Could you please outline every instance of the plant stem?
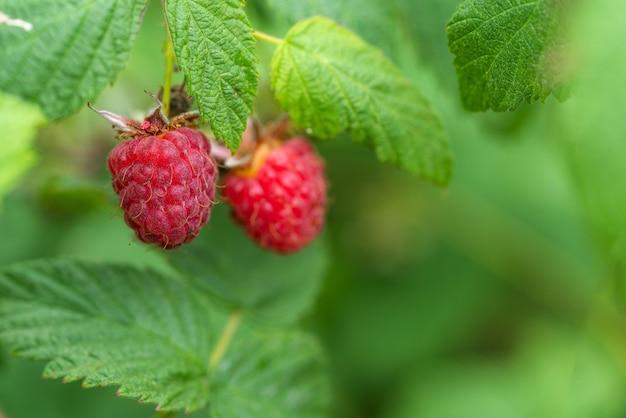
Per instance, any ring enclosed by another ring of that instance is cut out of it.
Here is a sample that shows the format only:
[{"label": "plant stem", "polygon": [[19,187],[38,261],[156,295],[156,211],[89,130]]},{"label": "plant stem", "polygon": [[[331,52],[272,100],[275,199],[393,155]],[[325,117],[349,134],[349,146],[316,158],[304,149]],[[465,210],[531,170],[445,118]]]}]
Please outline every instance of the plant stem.
[{"label": "plant stem", "polygon": [[270,35],[263,32],[257,31],[253,31],[253,36],[260,40],[267,42],[272,44],[279,45],[283,42],[283,39],[276,37]]},{"label": "plant stem", "polygon": [[209,372],[210,372],[216,369],[227,350],[230,343],[241,321],[242,314],[242,310],[236,310],[231,313],[225,326],[223,332],[211,354],[209,361],[208,368]]},{"label": "plant stem", "polygon": [[169,117],[170,105],[171,89],[175,58],[171,37],[168,30],[166,28],[166,38],[164,47],[165,63],[165,73],[163,87],[162,106],[163,104],[162,110],[165,115]]}]

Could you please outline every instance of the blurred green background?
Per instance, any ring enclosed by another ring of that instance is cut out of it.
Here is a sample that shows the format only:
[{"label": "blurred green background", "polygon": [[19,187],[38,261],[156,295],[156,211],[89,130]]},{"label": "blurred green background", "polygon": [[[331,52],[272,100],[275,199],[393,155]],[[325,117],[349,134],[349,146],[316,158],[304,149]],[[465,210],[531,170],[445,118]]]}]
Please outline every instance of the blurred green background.
[{"label": "blurred green background", "polygon": [[[491,418],[626,417],[626,333],[623,308],[624,230],[626,213],[625,118],[626,99],[624,29],[609,5],[620,7],[617,2],[603,1],[582,12],[585,24],[576,36],[589,50],[578,76],[582,85],[565,104],[552,99],[505,114],[469,114],[461,108],[451,56],[447,48],[445,25],[458,3],[454,0],[407,0],[359,2],[256,0],[247,5],[254,25],[279,37],[294,19],[308,16],[311,10],[336,18],[382,49],[422,88],[444,120],[455,156],[454,177],[448,189],[439,190],[395,168],[378,163],[371,152],[344,139],[316,143],[327,162],[331,204],[325,237],[330,258],[323,289],[304,326],[319,335],[328,353],[334,380],[334,418]],[[138,243],[124,224],[109,184],[104,161],[115,140],[108,124],[86,109],[65,121],[42,127],[36,138],[36,154],[22,156],[33,167],[3,199],[0,211],[0,266],[33,258],[62,256],[101,261],[119,261],[169,269],[160,252]],[[41,365],[0,356],[0,418],[62,418],[149,417],[153,409],[112,396],[113,390],[84,390],[78,385],[40,379]],[[139,118],[153,103],[143,90],[157,91],[162,81],[164,31],[158,1],[151,1],[127,68],[96,102],[97,107]],[[267,70],[271,46],[258,45],[264,61],[256,116],[267,121],[280,115],[269,88]]]}]

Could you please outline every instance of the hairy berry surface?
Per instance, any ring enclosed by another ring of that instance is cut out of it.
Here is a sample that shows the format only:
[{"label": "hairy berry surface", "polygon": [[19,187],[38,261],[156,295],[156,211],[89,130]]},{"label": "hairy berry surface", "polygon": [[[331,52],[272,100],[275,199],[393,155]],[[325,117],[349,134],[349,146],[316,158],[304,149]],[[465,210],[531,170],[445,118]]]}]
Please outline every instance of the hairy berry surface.
[{"label": "hairy berry surface", "polygon": [[214,199],[217,173],[216,165],[210,156],[210,146],[203,134],[193,129],[181,127],[156,136],[144,136],[121,142],[110,152],[108,166],[113,178],[113,187],[119,197],[126,223],[135,231],[138,238],[144,242],[156,244],[167,249],[176,247],[193,239],[207,222],[209,218]]},{"label": "hairy berry surface", "polygon": [[323,229],[326,207],[326,192],[327,188],[323,162],[309,142],[302,138],[294,138],[269,151],[257,167],[251,169],[232,172],[225,178],[224,197],[231,207],[234,218],[261,247],[284,254],[296,251],[310,243]]}]

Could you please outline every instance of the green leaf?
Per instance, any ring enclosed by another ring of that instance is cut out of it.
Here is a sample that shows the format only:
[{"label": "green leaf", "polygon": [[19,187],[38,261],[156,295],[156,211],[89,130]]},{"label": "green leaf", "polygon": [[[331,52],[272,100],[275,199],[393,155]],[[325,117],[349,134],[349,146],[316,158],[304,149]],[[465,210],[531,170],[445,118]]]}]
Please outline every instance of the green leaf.
[{"label": "green leaf", "polygon": [[311,338],[300,333],[274,333],[255,338],[247,335],[233,342],[229,356],[223,360],[215,375],[213,400],[210,405],[208,417],[213,418],[229,418],[233,417],[326,418],[330,395],[327,377],[323,371],[325,364],[319,359],[323,358],[319,345]]},{"label": "green leaf", "polygon": [[97,96],[103,88],[113,81],[126,62],[146,4],[146,0],[69,0],[65,1],[47,0],[0,0],[0,10],[12,17],[25,20],[33,24],[33,29],[30,33],[17,28],[1,27],[0,36],[0,89],[39,104],[46,115],[51,119],[63,118],[73,113]]},{"label": "green leaf", "polygon": [[481,111],[489,109],[497,111],[509,111],[518,108],[522,103],[543,100],[556,88],[560,85],[558,54],[556,35],[559,17],[559,0],[464,0],[448,24],[447,28],[450,51],[455,55],[455,63],[463,104],[468,110]]},{"label": "green leaf", "polygon": [[[154,272],[127,267],[55,260],[30,263],[7,270],[0,277],[0,343],[8,345],[19,356],[40,360],[50,360],[44,371],[45,377],[62,378],[67,381],[82,380],[85,387],[118,385],[120,395],[158,404],[162,410],[197,410],[209,403],[212,417],[232,416],[317,417],[324,409],[328,398],[320,350],[313,339],[297,332],[271,331],[260,332],[243,323],[237,331],[232,326],[236,321],[199,293],[181,282]],[[235,333],[230,345],[224,343],[226,321]]]},{"label": "green leaf", "polygon": [[0,198],[12,188],[16,182],[34,163],[36,159],[35,152],[32,147],[32,143],[38,128],[44,123],[45,119],[37,106],[22,101],[17,98],[4,94],[0,92],[0,121],[4,134],[0,146]]},{"label": "green leaf", "polygon": [[218,204],[213,210],[211,222],[193,242],[169,253],[170,259],[178,269],[189,276],[198,278],[201,285],[235,306],[253,312],[255,316],[273,323],[286,323],[293,322],[309,309],[319,290],[326,268],[326,254],[321,240],[316,241],[308,247],[292,255],[286,256],[274,254],[258,247],[230,218],[227,207]]},{"label": "green leaf", "polygon": [[380,51],[372,47],[348,30],[325,18],[316,17],[301,22],[292,27],[275,53],[272,64],[272,82],[278,101],[287,110],[294,121],[313,135],[324,138],[333,138],[346,130],[357,142],[364,142],[372,146],[381,161],[392,162],[413,173],[443,185],[447,183],[451,173],[451,158],[444,129],[438,117],[421,94]]},{"label": "green leaf", "polygon": [[215,136],[223,140],[233,152],[238,148],[248,117],[252,112],[258,79],[256,66],[255,41],[252,35],[252,29],[244,11],[244,3],[240,0],[168,0],[166,4],[168,23],[172,37],[178,62],[185,74],[189,91],[196,101],[203,120],[208,121]]}]

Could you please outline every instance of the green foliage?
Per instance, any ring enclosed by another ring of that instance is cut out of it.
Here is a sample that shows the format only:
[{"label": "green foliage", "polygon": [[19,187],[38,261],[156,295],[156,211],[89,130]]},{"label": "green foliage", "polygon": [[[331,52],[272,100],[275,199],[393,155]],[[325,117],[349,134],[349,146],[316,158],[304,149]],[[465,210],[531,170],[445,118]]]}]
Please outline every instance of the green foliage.
[{"label": "green foliage", "polygon": [[415,1],[399,0],[399,8],[407,34],[407,38],[412,41],[401,43],[417,51],[420,67],[431,68],[434,76],[440,81],[445,83],[446,90],[455,93],[458,89],[456,78],[447,45],[448,41],[444,28],[458,5],[459,0],[425,0]]},{"label": "green foliage", "polygon": [[[0,341],[22,357],[49,361],[43,375],[68,381],[82,380],[85,387],[118,385],[120,395],[154,403],[164,410],[197,410],[210,402],[211,416],[244,416],[253,413],[263,416],[289,417],[294,416],[316,417],[324,409],[326,388],[319,348],[311,338],[295,332],[260,332],[243,326],[228,347],[222,338],[228,315],[196,291],[183,283],[155,272],[126,267],[56,260],[32,263],[6,270],[0,277]],[[234,322],[231,314],[227,323]]]},{"label": "green foliage", "polygon": [[[489,78],[467,79],[489,106],[531,100],[536,87],[542,94],[558,83],[544,67],[554,58],[560,70],[576,63],[576,94],[564,105],[551,100],[543,106],[524,106],[522,113],[470,115],[458,106],[454,70],[444,28],[456,0],[302,0],[259,0],[273,7],[252,9],[259,28],[278,34],[283,23],[324,13],[384,50],[419,88],[419,94],[385,57],[346,30],[321,17],[297,24],[277,47],[274,74],[287,90],[274,90],[299,124],[324,138],[348,133],[414,172],[435,178],[447,152],[444,142],[427,142],[428,137],[444,138],[441,127],[420,93],[432,101],[459,156],[454,183],[443,194],[403,171],[379,164],[368,150],[342,140],[317,143],[326,162],[331,204],[324,237],[294,256],[277,256],[257,248],[229,218],[226,205],[215,206],[210,224],[194,242],[168,254],[135,240],[116,209],[104,162],[111,145],[111,132],[88,111],[39,132],[39,163],[30,170],[28,180],[6,198],[0,218],[0,348],[0,418],[153,417],[155,403],[167,411],[156,416],[182,416],[185,408],[196,418],[459,418],[616,418],[625,416],[626,363],[622,305],[626,289],[600,285],[610,275],[623,279],[626,268],[625,175],[623,165],[626,56],[623,0],[586,1],[570,27],[576,30],[566,50],[554,49],[559,2],[509,0],[464,1],[458,11],[485,21],[480,13],[517,5],[485,23],[458,43],[458,56],[496,49],[509,41]],[[184,64],[204,83],[232,70],[245,83],[247,74],[220,60],[242,55],[227,28],[241,28],[246,45],[253,42],[239,1],[174,0],[166,6],[178,14],[183,31],[201,26],[203,32],[186,34],[198,56]],[[149,12],[128,70],[99,105],[128,114],[150,101],[136,83],[159,85],[162,79],[163,18],[157,6]],[[0,151],[15,150],[0,160],[0,190],[5,171],[31,153],[35,127],[44,120],[37,107],[0,94]],[[298,321],[322,337],[333,368],[332,410],[327,411],[330,396],[322,350],[312,337],[285,326]],[[22,0],[0,0],[0,10],[20,19],[45,11],[20,12]],[[271,116],[278,110],[265,85],[254,110]],[[548,41],[534,57],[538,44],[521,41],[533,27]],[[6,264],[43,257],[70,257],[76,261],[31,262],[6,269]],[[98,0],[81,3],[115,14],[129,1],[117,0],[116,11]],[[576,193],[581,190],[594,236],[589,236]],[[596,237],[614,269],[607,272],[593,246]],[[57,1],[58,18],[72,25],[76,15]],[[59,28],[59,40],[88,29],[86,25]],[[0,26],[0,40],[19,38],[21,29]],[[216,35],[226,51],[201,51]],[[452,30],[468,30],[481,22],[473,19],[452,25]],[[75,381],[66,385],[38,378],[43,366],[46,376]],[[65,60],[79,63],[83,59],[72,45]],[[18,66],[0,49],[1,66]],[[112,395],[119,386],[121,395],[144,401],[144,405]],[[110,388],[83,391],[79,384]],[[439,157],[427,160],[431,144]],[[107,66],[95,54],[94,67]],[[205,100],[202,90],[195,90],[196,100]],[[77,37],[76,45],[94,40]],[[206,17],[208,8],[222,14]],[[490,88],[505,95],[496,100]],[[202,111],[219,114],[225,107]],[[50,0],[36,2],[49,9]]]},{"label": "green foliage", "polygon": [[44,206],[52,213],[54,213],[61,217],[66,216],[80,216],[106,206],[108,202],[107,195],[103,189],[96,184],[91,184],[87,182],[82,182],[78,179],[67,177],[56,176],[49,179],[41,188],[39,192],[39,200],[42,206]]},{"label": "green foliage", "polygon": [[183,273],[198,279],[199,284],[238,308],[253,312],[255,316],[273,323],[287,323],[298,319],[311,305],[320,287],[325,270],[326,254],[322,241],[318,240],[300,252],[287,256],[278,255],[261,249],[245,235],[241,229],[231,221],[226,207],[222,205],[214,208],[211,222],[196,240],[172,253],[170,259]]},{"label": "green foliage", "polygon": [[394,6],[390,6],[390,2],[382,0],[344,0],[340,1],[330,0],[305,0],[301,1],[283,0],[265,0],[273,16],[281,17],[291,25],[301,20],[319,15],[328,17],[353,30],[369,42],[384,49],[388,50],[393,42],[396,31],[388,29],[396,23],[393,18]]},{"label": "green foliage", "polygon": [[390,416],[396,418],[529,418],[573,418],[622,417],[625,405],[622,394],[626,383],[615,362],[598,342],[586,334],[553,326],[545,327],[524,335],[526,339],[513,355],[497,361],[466,361],[433,368],[406,388],[405,399]]},{"label": "green foliage", "polygon": [[168,22],[178,62],[185,74],[190,94],[194,97],[203,119],[208,121],[216,137],[223,140],[233,151],[237,149],[248,118],[251,113],[257,85],[258,74],[256,68],[255,42],[252,33],[252,29],[243,9],[243,2],[238,0],[169,0],[166,2]]},{"label": "green foliage", "polygon": [[[153,407],[139,404],[133,400],[116,397],[113,389],[84,391],[78,382],[65,384],[41,378],[41,369],[42,365],[38,362],[11,358],[4,368],[0,363],[0,408],[7,417],[18,418],[44,417],[49,418],[109,418],[113,417],[136,418],[148,418],[154,415]],[[37,401],[33,403],[33,394],[37,394]],[[0,356],[6,354],[0,351]]]},{"label": "green foliage", "polygon": [[51,359],[43,373],[48,378],[64,378],[67,382],[82,379],[85,387],[120,385],[119,394],[156,403],[167,409],[187,408],[191,410],[201,407],[206,401],[206,360],[210,352],[209,342],[219,335],[222,318],[208,313],[206,302],[199,299],[187,288],[160,275],[133,269],[62,262],[41,263],[11,269],[2,275],[0,281],[2,326],[0,330],[0,340],[12,348],[18,355],[38,360]]},{"label": "green foliage", "polygon": [[0,198],[13,187],[15,183],[35,161],[35,154],[32,143],[38,127],[43,124],[45,120],[38,107],[24,102],[16,98],[0,92],[0,124],[3,130],[3,137],[0,143]]},{"label": "green foliage", "polygon": [[46,115],[51,119],[63,118],[73,113],[97,96],[106,85],[113,81],[126,62],[146,4],[146,0],[70,0],[61,2],[53,0],[0,0],[0,10],[13,17],[18,17],[34,24],[31,33],[20,29],[3,27],[0,33],[0,89],[39,104]]},{"label": "green foliage", "polygon": [[463,104],[468,110],[481,111],[491,109],[497,111],[509,111],[518,108],[522,103],[545,99],[559,84],[559,68],[562,64],[558,59],[559,50],[555,40],[560,6],[558,0],[463,0],[447,27],[450,51],[456,56],[455,63]]},{"label": "green foliage", "polygon": [[350,10],[345,4],[350,2],[338,2],[330,0],[307,0],[296,2],[285,0],[265,0],[274,15],[281,16],[293,24],[300,20],[306,19],[318,15],[322,15],[335,18],[341,13],[341,10]]},{"label": "green foliage", "polygon": [[[470,338],[476,325],[493,314],[495,301],[499,295],[497,285],[476,266],[460,257],[440,257],[426,263],[404,266],[384,275],[367,274],[389,261],[372,262],[369,266],[363,259],[341,253],[341,271],[335,271],[329,280],[345,282],[351,279],[352,283],[344,284],[335,306],[325,306],[330,331],[327,340],[335,359],[336,366],[349,382],[350,387],[371,386],[382,389],[386,381],[418,360],[428,359],[443,351],[452,350]],[[460,268],[464,273],[462,281],[457,280]],[[379,259],[387,256],[379,253]]]},{"label": "green foliage", "polygon": [[275,53],[272,63],[272,84],[279,102],[289,112],[292,119],[313,135],[324,138],[333,138],[346,130],[357,142],[364,142],[372,146],[381,161],[393,162],[410,171],[441,185],[446,184],[451,174],[451,159],[444,130],[438,117],[421,94],[380,51],[368,45],[351,32],[326,18],[316,17],[301,22],[292,27]]},{"label": "green foliage", "polygon": [[213,382],[213,399],[210,405],[208,416],[212,418],[251,417],[265,417],[290,418],[295,416],[306,418],[325,418],[330,394],[321,351],[317,343],[311,338],[301,333],[289,332],[275,332],[255,336],[242,330],[242,337],[235,340],[216,372]]},{"label": "green foliage", "polygon": [[600,0],[592,4],[584,3],[575,20],[577,29],[575,40],[581,47],[581,63],[575,97],[564,106],[561,120],[566,128],[565,149],[586,205],[588,218],[595,229],[601,247],[608,256],[620,281],[620,300],[626,293],[626,219],[624,215],[626,208],[626,174],[622,157],[626,152],[623,109],[626,104],[626,84],[622,81],[626,70],[626,47],[623,42],[626,32],[626,28],[620,18],[626,11],[626,4],[616,0]]}]

